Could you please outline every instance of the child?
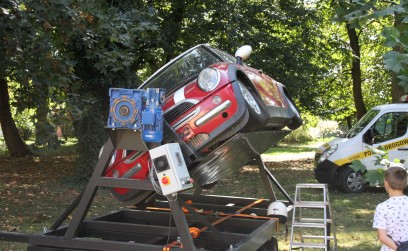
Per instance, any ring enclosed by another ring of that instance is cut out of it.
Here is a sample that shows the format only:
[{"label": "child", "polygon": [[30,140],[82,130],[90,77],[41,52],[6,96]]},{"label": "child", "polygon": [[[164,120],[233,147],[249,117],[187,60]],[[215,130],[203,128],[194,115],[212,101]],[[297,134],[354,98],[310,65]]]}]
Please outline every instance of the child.
[{"label": "child", "polygon": [[408,240],[408,197],[403,194],[403,191],[407,183],[407,173],[405,169],[397,166],[394,166],[389,168],[385,171],[384,186],[390,198],[384,202],[381,203],[376,207],[373,224],[373,228],[377,228],[378,239],[383,243],[381,251],[397,250],[398,245],[403,242]]}]

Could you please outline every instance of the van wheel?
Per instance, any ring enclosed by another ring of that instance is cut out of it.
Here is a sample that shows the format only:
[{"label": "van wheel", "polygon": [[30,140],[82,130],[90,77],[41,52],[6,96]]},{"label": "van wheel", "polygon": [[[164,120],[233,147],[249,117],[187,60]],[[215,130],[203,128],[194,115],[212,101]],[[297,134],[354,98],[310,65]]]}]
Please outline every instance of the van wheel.
[{"label": "van wheel", "polygon": [[346,167],[338,173],[339,185],[340,190],[346,193],[358,193],[364,191],[366,187],[366,185],[364,181],[364,178],[361,172],[356,173],[353,169],[349,167]]}]

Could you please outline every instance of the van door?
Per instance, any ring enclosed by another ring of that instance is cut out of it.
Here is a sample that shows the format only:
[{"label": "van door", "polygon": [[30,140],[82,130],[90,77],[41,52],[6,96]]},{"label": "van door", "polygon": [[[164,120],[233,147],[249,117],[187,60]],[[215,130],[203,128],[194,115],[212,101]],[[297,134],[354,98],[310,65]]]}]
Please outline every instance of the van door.
[{"label": "van door", "polygon": [[[391,162],[395,159],[404,159],[404,160],[408,158],[408,151],[404,150],[403,149],[408,147],[408,137],[407,133],[408,121],[408,112],[390,112],[384,114],[374,123],[372,127],[374,131],[374,142],[373,146],[377,148],[381,146],[388,152],[388,158]],[[381,167],[373,165],[376,161],[375,154],[370,154],[367,144],[363,143],[364,151],[363,149],[364,155],[370,156],[361,160],[365,166],[366,166],[368,170]]]}]

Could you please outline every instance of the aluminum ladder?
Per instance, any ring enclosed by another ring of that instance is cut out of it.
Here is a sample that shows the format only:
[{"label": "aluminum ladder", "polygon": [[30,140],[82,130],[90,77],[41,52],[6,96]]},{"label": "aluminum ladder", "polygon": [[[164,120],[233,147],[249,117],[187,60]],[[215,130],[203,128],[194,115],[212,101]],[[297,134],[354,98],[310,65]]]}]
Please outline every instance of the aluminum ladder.
[{"label": "aluminum ladder", "polygon": [[[295,250],[315,249],[336,250],[337,244],[334,228],[327,184],[307,183],[301,183],[296,185],[292,221],[290,241],[290,251]],[[310,193],[304,195],[308,200],[302,200],[302,194],[306,189]],[[332,241],[332,249],[329,247]]]}]

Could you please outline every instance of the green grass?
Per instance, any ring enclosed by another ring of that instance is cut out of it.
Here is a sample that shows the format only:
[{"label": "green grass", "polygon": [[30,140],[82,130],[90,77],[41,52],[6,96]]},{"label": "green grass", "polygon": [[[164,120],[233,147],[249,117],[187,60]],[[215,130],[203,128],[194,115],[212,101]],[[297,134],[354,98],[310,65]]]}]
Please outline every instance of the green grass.
[{"label": "green grass", "polygon": [[308,154],[311,156],[313,156],[315,152],[317,147],[318,147],[325,142],[327,142],[327,140],[324,141],[320,140],[316,140],[314,141],[302,144],[290,144],[280,143],[276,146],[267,150],[263,155],[266,156],[277,156],[279,155],[292,156],[296,157],[296,154]]},{"label": "green grass", "polygon": [[[387,199],[387,196],[383,188],[370,188],[367,192],[359,194],[343,194],[332,188],[329,188],[329,197],[331,201],[332,210],[339,251],[348,250],[365,251],[376,250],[380,250],[380,245],[376,238],[376,233],[372,227],[372,220],[375,208],[377,204]],[[221,193],[232,196],[244,196],[260,198],[267,196],[260,182],[259,173],[256,166],[247,166],[240,171],[237,175],[225,179],[220,182],[209,192],[213,194],[219,194]],[[313,174],[313,162],[310,158],[309,160],[270,162],[266,164],[269,169],[293,199],[296,184],[301,183],[316,183]],[[285,234],[278,235],[280,250],[288,250],[289,240],[285,241]],[[277,190],[276,192],[279,199],[285,199]]]},{"label": "green grass", "polygon": [[[0,165],[2,173],[0,177],[0,231],[12,231],[32,233],[41,233],[45,227],[50,227],[58,217],[80,192],[84,186],[67,184],[67,177],[73,176],[73,164],[76,156],[73,152],[75,141],[58,150],[43,149],[41,154],[32,159],[12,159],[0,157]],[[362,251],[379,250],[380,245],[376,238],[376,233],[372,227],[372,220],[375,208],[378,203],[388,198],[383,188],[370,188],[367,192],[359,194],[343,194],[330,187],[330,197],[339,251],[350,250]],[[242,168],[235,174],[222,180],[212,189],[204,193],[213,194],[259,198],[267,196],[261,184],[258,167],[254,166],[247,166]],[[313,159],[304,159],[302,160],[289,160],[266,163],[267,168],[273,173],[280,183],[293,198],[296,184],[301,183],[315,183],[313,172]],[[104,214],[122,208],[122,204],[113,199],[107,190],[100,190],[90,210],[89,216]],[[274,149],[270,149],[267,154],[300,154],[313,151],[318,142],[308,145],[298,145],[294,146],[280,145]],[[0,242],[0,250],[25,250],[26,244]],[[289,236],[285,240],[285,233],[278,233],[280,250],[288,250]],[[279,199],[284,199],[282,195],[276,190]]]}]

